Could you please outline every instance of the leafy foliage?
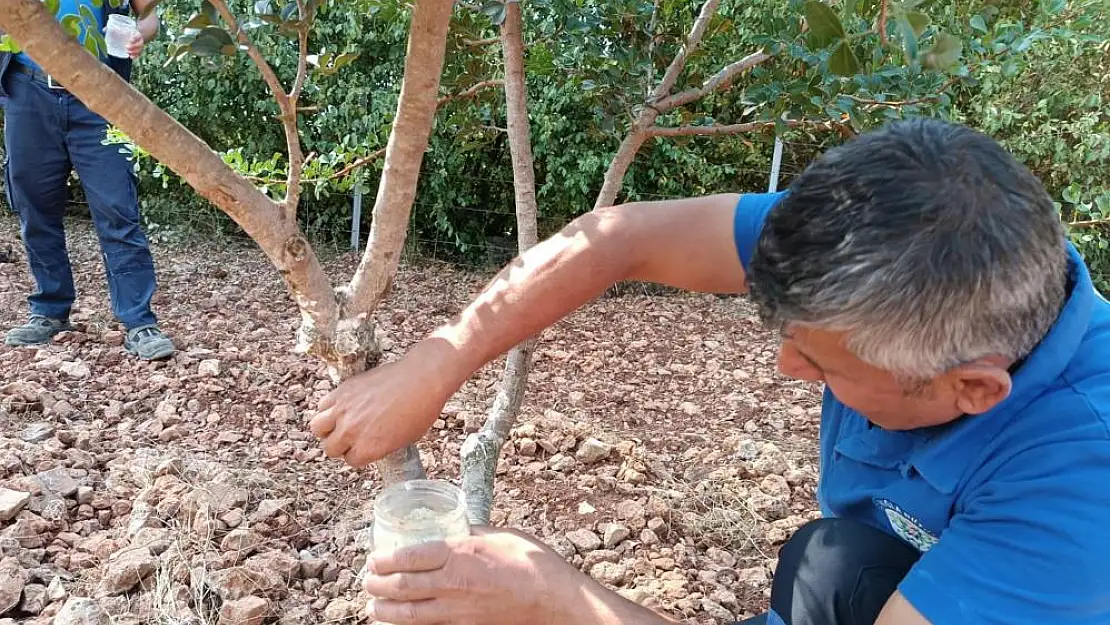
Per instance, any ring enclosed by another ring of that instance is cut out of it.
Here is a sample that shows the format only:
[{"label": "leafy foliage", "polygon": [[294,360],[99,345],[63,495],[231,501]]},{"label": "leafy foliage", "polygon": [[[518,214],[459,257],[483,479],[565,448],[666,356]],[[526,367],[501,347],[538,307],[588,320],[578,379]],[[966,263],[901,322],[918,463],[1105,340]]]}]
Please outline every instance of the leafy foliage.
[{"label": "leafy foliage", "polygon": [[[1094,2],[1053,2],[1002,9],[993,2],[962,3],[904,0],[723,2],[674,91],[700,87],[722,68],[760,48],[774,55],[729,87],[660,118],[659,125],[720,125],[762,120],[778,123],[777,133],[797,143],[788,156],[798,170],[825,146],[898,117],[924,115],[960,118],[1003,139],[1045,179],[1069,221],[1105,216],[1105,81],[1105,47],[1098,49],[1098,30],[1106,17]],[[609,161],[638,111],[682,45],[701,5],[680,0],[529,0],[526,4],[527,70],[541,219],[549,231],[591,206]],[[350,193],[377,183],[379,161],[364,158],[384,148],[395,111],[407,33],[407,11],[401,0],[367,0],[313,5],[314,11],[302,17],[294,2],[233,0],[230,4],[243,28],[283,80],[290,81],[297,59],[294,38],[304,19],[311,20],[312,72],[303,94],[300,127],[308,160],[301,217],[310,235],[338,239],[348,230]],[[164,0],[161,10],[169,39],[147,53],[165,68],[156,71],[148,58],[137,83],[151,98],[221,152],[228,162],[272,193],[283,193],[284,143],[266,87],[207,0]],[[414,215],[416,239],[472,256],[488,242],[513,236],[512,192],[502,97],[491,88],[442,105],[425,163]],[[759,189],[766,185],[772,130],[737,137],[660,139],[646,145],[626,177],[624,200]],[[461,2],[451,29],[443,95],[457,94],[501,74],[496,25],[501,2]],[[139,157],[148,212],[167,221],[210,212],[172,177]],[[1076,234],[1093,264],[1106,263],[1098,227]],[[828,133],[817,122],[831,122],[841,133]],[[1086,146],[1081,155],[1068,147],[1077,141]]]}]

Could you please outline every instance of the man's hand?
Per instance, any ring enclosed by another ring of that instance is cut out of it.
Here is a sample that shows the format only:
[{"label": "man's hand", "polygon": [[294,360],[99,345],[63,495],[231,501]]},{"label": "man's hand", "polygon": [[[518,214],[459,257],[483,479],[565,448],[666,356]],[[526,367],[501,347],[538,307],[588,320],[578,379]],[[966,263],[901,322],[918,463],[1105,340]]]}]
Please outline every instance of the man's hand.
[{"label": "man's hand", "polygon": [[368,561],[363,586],[372,599],[366,607],[371,619],[398,625],[516,625],[524,623],[531,625],[662,625],[674,622],[630,602],[597,584],[538,541],[512,530],[473,528],[474,535],[466,538],[426,544],[390,553],[373,553]]},{"label": "man's hand", "polygon": [[146,42],[142,34],[136,31],[126,45],[126,51],[131,59],[137,59],[145,48]]},{"label": "man's hand", "polygon": [[419,439],[439,416],[445,403],[460,386],[470,372],[458,373],[451,367],[454,349],[442,340],[430,339],[419,344],[400,360],[383,365],[347,380],[320,402],[319,412],[310,423],[310,429],[320,439],[326,455],[335,458],[342,457],[350,466],[361,467]]}]

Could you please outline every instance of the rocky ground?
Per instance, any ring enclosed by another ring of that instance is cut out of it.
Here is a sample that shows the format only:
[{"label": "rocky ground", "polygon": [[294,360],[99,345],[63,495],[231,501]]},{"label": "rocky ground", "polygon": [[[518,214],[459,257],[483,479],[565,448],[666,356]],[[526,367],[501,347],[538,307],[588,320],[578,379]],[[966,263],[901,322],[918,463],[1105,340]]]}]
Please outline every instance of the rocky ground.
[{"label": "rocky ground", "polygon": [[[297,316],[275,273],[255,247],[238,242],[208,242],[156,248],[161,287],[156,303],[164,328],[178,340],[180,353],[165,363],[140,363],[124,355],[120,330],[111,320],[94,233],[87,223],[72,223],[70,242],[80,294],[74,330],[46,349],[0,349],[0,623],[114,624],[303,624],[360,622],[361,596],[355,579],[365,557],[361,539],[379,483],[373,469],[358,471],[323,457],[306,426],[316,401],[333,386],[318,363],[290,352]],[[520,422],[500,463],[494,522],[532,531],[571,562],[627,596],[693,623],[726,623],[764,609],[778,545],[815,513],[818,387],[785,380],[774,373],[775,337],[761,329],[744,300],[695,295],[648,295],[632,287],[621,295],[602,298],[543,334]],[[390,359],[468,302],[487,277],[432,263],[406,263],[388,300],[375,316]],[[455,479],[461,440],[478,426],[496,388],[501,364],[495,362],[471,379],[419,447],[432,477]],[[22,321],[29,280],[17,245],[13,258],[0,258],[0,326]],[[342,255],[328,261],[331,274],[349,277],[355,259]],[[0,216],[0,247],[15,241],[15,223]]]}]

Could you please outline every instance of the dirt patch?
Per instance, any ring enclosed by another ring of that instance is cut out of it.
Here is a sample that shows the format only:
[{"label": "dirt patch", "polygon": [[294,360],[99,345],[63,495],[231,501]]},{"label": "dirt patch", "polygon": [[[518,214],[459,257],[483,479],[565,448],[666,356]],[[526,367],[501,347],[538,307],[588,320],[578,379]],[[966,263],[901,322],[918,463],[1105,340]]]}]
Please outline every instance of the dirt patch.
[{"label": "dirt patch", "polygon": [[[167,363],[141,363],[123,354],[121,329],[111,320],[95,236],[87,223],[71,223],[70,246],[79,291],[74,330],[43,349],[0,349],[0,488],[0,573],[0,616],[43,625],[61,612],[104,610],[120,623],[357,622],[363,599],[355,581],[364,557],[359,541],[379,485],[374,469],[357,471],[324,457],[306,427],[316,401],[333,387],[320,364],[291,353],[297,315],[276,274],[257,249],[246,245],[203,243],[154,250],[161,283],[155,310],[182,350]],[[744,299],[624,289],[598,300],[541,335],[522,415],[500,464],[493,521],[532,531],[576,565],[636,601],[702,623],[727,623],[764,609],[778,545],[814,513],[819,388],[775,375],[776,337],[761,328]],[[386,303],[374,316],[389,360],[465,305],[489,278],[433,263],[405,264]],[[497,361],[476,374],[450,403],[419,449],[433,477],[456,479],[466,425],[487,410],[502,368]],[[0,264],[0,326],[21,322],[30,281],[22,261]],[[331,275],[350,276],[356,259],[340,255],[327,263]],[[16,225],[0,217],[0,241],[16,241]]]}]

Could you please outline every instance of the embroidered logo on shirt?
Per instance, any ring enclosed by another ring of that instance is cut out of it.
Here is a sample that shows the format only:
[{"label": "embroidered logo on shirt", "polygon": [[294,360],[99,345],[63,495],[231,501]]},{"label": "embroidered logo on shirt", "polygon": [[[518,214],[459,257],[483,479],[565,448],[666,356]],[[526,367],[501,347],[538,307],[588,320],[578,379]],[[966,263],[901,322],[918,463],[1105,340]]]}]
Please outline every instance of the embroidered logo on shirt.
[{"label": "embroidered logo on shirt", "polygon": [[939,538],[924,528],[917,519],[894,503],[886,499],[875,499],[875,503],[885,514],[895,534],[921,552],[926,552],[938,542]]}]

